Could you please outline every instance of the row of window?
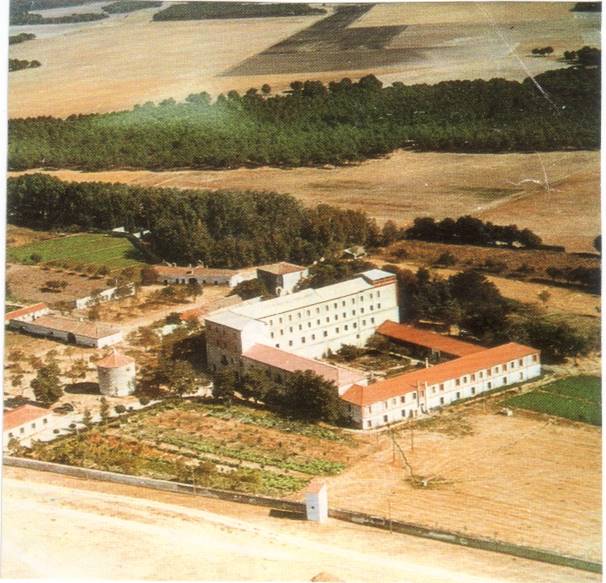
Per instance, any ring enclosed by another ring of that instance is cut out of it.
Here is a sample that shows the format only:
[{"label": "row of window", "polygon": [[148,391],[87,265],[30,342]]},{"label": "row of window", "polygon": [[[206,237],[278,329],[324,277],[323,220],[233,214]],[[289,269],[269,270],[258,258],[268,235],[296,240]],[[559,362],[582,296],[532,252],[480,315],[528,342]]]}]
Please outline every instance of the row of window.
[{"label": "row of window", "polygon": [[[322,306],[316,306],[315,308],[311,308],[297,312],[296,314],[288,314],[287,321],[291,322],[295,316],[297,320],[301,320],[305,314],[306,317],[311,317],[313,312],[317,315],[321,313]],[[339,309],[339,306],[344,307],[348,304],[346,300],[342,300],[339,302],[332,302],[332,309]],[[369,300],[373,299],[375,293],[377,297],[380,297],[380,292],[378,289],[376,292],[369,292],[367,298]],[[329,303],[324,304],[324,311],[328,313],[331,309],[331,304]],[[277,324],[282,324],[286,320],[286,316],[277,318]],[[352,306],[356,304],[356,297],[352,297],[349,302]],[[363,294],[358,297],[359,302],[363,303],[365,298]],[[270,327],[274,325],[274,320],[273,318],[269,320]],[[374,309],[371,305],[370,310]],[[380,309],[380,303],[377,307]],[[353,310],[353,314],[355,315],[355,310]],[[363,312],[363,308],[361,308],[362,314]],[[346,317],[344,313],[343,317]]]},{"label": "row of window", "polygon": [[[24,434],[25,432],[25,427],[20,427],[19,432],[19,434]],[[14,437],[14,433],[9,431],[8,435],[9,439]],[[42,420],[42,424],[45,425],[48,423],[48,419],[44,418]],[[30,424],[32,429],[36,429],[36,422],[34,422]]]},{"label": "row of window", "polygon": [[[323,330],[322,335],[312,333],[309,338],[310,342],[314,342],[320,338],[329,338],[329,330]],[[341,334],[341,327],[335,327],[334,332],[334,336],[337,336]],[[308,339],[305,335],[300,338],[300,344],[306,344]],[[343,333],[350,331],[350,327],[348,323],[343,326]],[[353,322],[351,326],[353,330],[358,328],[357,322]],[[367,320],[361,320],[361,327],[365,327],[367,324]],[[288,346],[291,347],[294,345],[294,340],[288,340]],[[373,316],[370,320],[370,325],[375,324],[375,319]],[[276,343],[275,346],[276,348],[280,348],[280,343]],[[271,332],[271,338],[274,338],[274,334]],[[357,334],[355,338],[359,338],[359,334]]]},{"label": "row of window", "polygon": [[[292,326],[288,328],[288,333],[293,333],[294,329]],[[276,335],[274,331],[270,332],[270,337],[273,339]],[[312,323],[311,321],[307,323],[307,328],[310,329],[312,328]],[[284,329],[279,329],[279,335],[282,336],[284,335]],[[301,331],[303,330],[303,325],[299,323],[298,330]],[[319,318],[317,321],[317,326],[322,326],[321,321]],[[353,328],[357,328],[357,321],[352,323]],[[349,324],[345,324],[344,327],[345,331],[349,329]],[[362,320],[362,326],[366,326],[366,320]],[[338,315],[335,315],[333,320],[338,321]],[[326,319],[326,323],[330,323],[330,319],[328,316]],[[339,327],[336,327],[336,332],[339,333]],[[371,322],[374,323],[374,318],[375,317],[371,318]],[[323,336],[327,336],[326,330]],[[346,314],[343,314],[344,319]],[[380,304],[378,307],[380,308]],[[372,305],[371,308],[372,311]],[[355,315],[355,309],[354,312]],[[315,340],[315,334],[314,337]]]}]

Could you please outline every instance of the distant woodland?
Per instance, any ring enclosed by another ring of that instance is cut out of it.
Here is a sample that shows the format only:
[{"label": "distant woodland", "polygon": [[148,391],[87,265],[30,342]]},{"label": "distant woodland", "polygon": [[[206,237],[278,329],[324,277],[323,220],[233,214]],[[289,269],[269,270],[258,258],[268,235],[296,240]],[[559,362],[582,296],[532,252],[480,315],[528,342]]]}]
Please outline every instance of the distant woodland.
[{"label": "distant woodland", "polygon": [[325,14],[326,10],[322,8],[312,7],[307,4],[270,4],[227,2],[209,2],[187,2],[183,4],[170,5],[165,9],[153,15],[153,21],[190,20],[213,19],[244,18],[277,17]]},{"label": "distant woodland", "polygon": [[40,62],[36,60],[28,61],[30,60],[13,59],[9,59],[9,69],[8,67],[9,72],[13,72],[25,69],[32,68],[36,68],[41,66]]},{"label": "distant woodland", "polygon": [[163,2],[159,1],[136,0],[119,0],[117,1],[102,7],[103,11],[109,14],[116,14],[133,12],[139,10],[148,8],[161,7]]},{"label": "distant woodland", "polygon": [[11,0],[9,11],[10,24],[14,26],[19,25],[56,24],[94,21],[107,18],[107,14],[101,13],[87,13],[75,14],[58,17],[46,17],[32,12],[55,8],[84,5],[98,0]]},{"label": "distant woodland", "polygon": [[126,167],[152,169],[185,168],[231,168],[246,165],[296,166],[349,163],[384,155],[400,147],[431,151],[495,153],[599,148],[600,140],[600,72],[598,67],[579,64],[564,69],[552,70],[522,82],[501,79],[447,82],[407,86],[398,82],[386,87],[371,74],[354,83],[348,79],[323,85],[320,81],[294,81],[288,94],[272,95],[270,86],[264,85],[261,92],[254,88],[241,95],[233,90],[212,102],[207,93],[190,95],[182,104],[168,98],[159,104],[147,103],[128,111],[105,114],[73,115],[64,120],[50,117],[19,119],[9,121],[9,168],[22,169],[42,166],[93,170]]},{"label": "distant woodland", "polygon": [[353,244],[375,245],[380,241],[381,233],[375,221],[361,211],[343,210],[328,205],[306,208],[292,196],[266,192],[204,191],[135,187],[120,184],[64,182],[44,174],[33,174],[9,179],[7,190],[7,216],[10,224],[44,229],[107,230],[120,226],[133,230],[143,228],[151,230],[151,250],[161,258],[183,264],[202,261],[211,266],[231,268],[287,260],[309,264],[325,254]]},{"label": "distant woodland", "polygon": [[35,34],[29,33],[19,33],[21,34],[13,35],[9,36],[9,45],[19,44],[30,40],[34,40],[36,38]]}]

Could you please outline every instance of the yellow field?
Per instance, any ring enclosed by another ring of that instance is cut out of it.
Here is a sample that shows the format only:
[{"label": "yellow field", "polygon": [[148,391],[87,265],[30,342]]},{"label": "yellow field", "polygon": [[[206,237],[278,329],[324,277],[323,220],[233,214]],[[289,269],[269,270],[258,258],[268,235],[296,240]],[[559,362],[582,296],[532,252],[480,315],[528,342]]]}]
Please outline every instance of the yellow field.
[{"label": "yellow field", "polygon": [[[320,48],[311,46],[303,50],[297,61],[309,62],[309,74],[301,64],[298,73],[222,76],[228,70],[323,18],[318,16],[175,22],[151,22],[152,9],[89,24],[33,27],[39,39],[9,47],[11,58],[41,60],[42,67],[10,74],[9,113],[11,117],[42,115],[66,116],[73,113],[103,112],[129,108],[136,104],[172,97],[179,100],[194,92],[207,91],[213,95],[233,89],[241,91],[267,83],[276,91],[287,89],[292,80],[311,78],[326,82],[347,76],[355,79],[372,72],[388,84],[395,81],[432,83],[445,80],[501,77],[519,79],[564,65],[558,60],[564,50],[599,44],[600,15],[580,15],[570,12],[571,3],[516,2],[498,3],[446,3],[378,4],[350,26],[351,30],[389,25],[407,25],[406,29],[394,38],[382,49],[357,48],[335,66],[327,54],[326,67],[317,67]],[[367,67],[362,64],[371,52],[402,50],[396,64]],[[531,57],[530,51],[533,47],[552,45],[556,52],[549,58]]]},{"label": "yellow field", "polygon": [[537,154],[505,154],[497,155],[434,153],[419,153],[399,151],[387,157],[347,167],[282,169],[265,167],[256,169],[244,168],[220,171],[178,171],[158,172],[125,170],[87,173],[65,170],[49,172],[63,180],[119,182],[136,185],[186,188],[271,190],[292,194],[308,205],[327,203],[342,207],[364,210],[382,222],[391,218],[401,224],[410,222],[417,216],[429,215],[439,218],[472,214],[499,224],[515,224],[532,229],[547,243],[565,245],[569,251],[593,251],[592,241],[600,231],[599,205],[600,201],[600,154],[596,152],[560,152]]}]

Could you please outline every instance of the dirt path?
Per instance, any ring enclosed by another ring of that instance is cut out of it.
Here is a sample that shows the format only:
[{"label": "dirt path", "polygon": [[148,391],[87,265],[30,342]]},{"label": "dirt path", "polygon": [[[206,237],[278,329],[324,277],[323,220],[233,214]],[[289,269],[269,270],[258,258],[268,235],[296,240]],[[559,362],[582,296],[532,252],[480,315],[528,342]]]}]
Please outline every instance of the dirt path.
[{"label": "dirt path", "polygon": [[333,521],[321,526],[295,520],[271,518],[266,509],[131,487],[92,482],[14,468],[4,468],[2,577],[103,578],[209,580],[308,580],[322,570],[351,581],[401,581],[431,583],[499,581],[537,582],[542,581],[599,581],[599,576],[581,572],[379,531]]}]

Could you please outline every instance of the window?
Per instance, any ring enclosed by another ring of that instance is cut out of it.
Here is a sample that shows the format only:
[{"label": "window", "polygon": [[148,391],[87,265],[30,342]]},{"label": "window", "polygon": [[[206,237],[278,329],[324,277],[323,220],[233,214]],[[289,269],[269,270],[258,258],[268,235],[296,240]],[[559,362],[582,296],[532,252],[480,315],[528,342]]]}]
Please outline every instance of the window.
[{"label": "window", "polygon": [[343,312],[342,315],[343,319],[346,319],[347,315],[346,312]]},{"label": "window", "polygon": [[405,403],[406,401],[405,395],[402,395],[400,399],[401,401],[401,403]]},{"label": "window", "polygon": [[299,330],[302,330],[302,324],[299,324],[298,327]]},{"label": "window", "polygon": [[483,378],[483,373],[484,372],[480,371],[479,376],[480,380],[481,379]]},{"label": "window", "polygon": [[339,317],[338,314],[335,314],[334,316],[334,320],[337,321]]},{"label": "window", "polygon": [[273,326],[273,321],[271,318],[269,321],[270,326]]},{"label": "window", "polygon": [[344,299],[342,302],[342,306],[345,306],[346,305],[346,301]]},{"label": "window", "polygon": [[514,369],[515,367],[515,362],[511,362],[510,365],[510,369]]},{"label": "window", "polygon": [[304,343],[306,342],[306,338],[305,337],[301,337],[301,343],[305,344]]},{"label": "window", "polygon": [[293,331],[293,327],[289,327],[289,332],[292,333]]},{"label": "window", "polygon": [[308,322],[308,328],[311,328],[312,327],[312,323],[310,322]]},{"label": "window", "polygon": [[289,314],[288,318],[290,322],[291,320],[292,322],[292,314]]},{"label": "window", "polygon": [[336,302],[333,304],[335,309],[337,309],[338,305]]},{"label": "window", "polygon": [[319,314],[320,312],[320,308],[318,307],[316,307],[316,314]]},{"label": "window", "polygon": [[24,433],[24,429],[22,426],[20,429],[20,433],[22,434]]},{"label": "window", "polygon": [[464,384],[467,383],[467,376],[464,376],[463,378],[463,382]]},{"label": "window", "polygon": [[273,340],[274,336],[274,332],[271,332],[270,335],[270,336]]},{"label": "window", "polygon": [[371,312],[372,311],[374,310],[374,306],[371,304],[369,308]]},{"label": "window", "polygon": [[282,323],[283,321],[282,317],[279,318],[279,323]]},{"label": "window", "polygon": [[491,389],[492,388],[492,384],[493,383],[489,382],[487,384],[488,389]]},{"label": "window", "polygon": [[460,399],[460,392],[457,392],[456,394],[456,398],[457,400]]},{"label": "window", "polygon": [[371,323],[374,324],[375,322],[375,318],[373,317],[371,317]]},{"label": "window", "polygon": [[538,360],[538,355],[534,354],[533,356],[532,354],[532,360],[533,362],[537,362]]},{"label": "window", "polygon": [[344,325],[344,330],[347,331],[348,329],[348,325],[346,325],[348,324]]},{"label": "window", "polygon": [[406,411],[407,410],[403,409],[401,411],[401,415],[404,419],[406,416]]},{"label": "window", "polygon": [[460,379],[457,378],[455,381],[455,385],[458,386],[460,385]]},{"label": "window", "polygon": [[507,384],[507,377],[503,377],[502,382],[503,384]]},{"label": "window", "polygon": [[444,405],[444,397],[440,397],[440,405]]},{"label": "window", "polygon": [[388,423],[388,416],[386,415],[383,416],[383,421],[386,423]]},{"label": "window", "polygon": [[310,316],[311,313],[310,310],[306,310],[306,315],[309,316]]},{"label": "window", "polygon": [[356,315],[356,311],[354,308],[352,311],[352,315],[356,316],[354,315]]},{"label": "window", "polygon": [[323,331],[323,336],[326,337],[328,336],[328,332],[326,331],[327,330]]},{"label": "window", "polygon": [[354,329],[357,328],[357,323],[355,322],[354,321],[353,326]]},{"label": "window", "polygon": [[475,381],[476,379],[476,378],[475,374],[471,374],[471,381]]},{"label": "window", "polygon": [[326,311],[330,311],[328,310],[330,309],[328,303],[325,307]]},{"label": "window", "polygon": [[31,428],[34,429],[36,428],[36,426],[35,422],[31,424]]},{"label": "window", "polygon": [[330,322],[330,318],[328,315],[326,318],[326,322],[328,323]]},{"label": "window", "polygon": [[392,400],[392,406],[395,406],[397,402],[397,401],[394,397]]},{"label": "window", "polygon": [[336,327],[335,330],[337,334],[341,331],[340,330],[339,327]]},{"label": "window", "polygon": [[475,387],[471,387],[471,394],[474,395],[475,395],[476,391]]},{"label": "window", "polygon": [[439,387],[439,389],[442,393],[444,390],[444,384],[440,384]]},{"label": "window", "polygon": [[312,340],[315,340],[316,339],[316,335],[314,334],[312,334],[311,337]]},{"label": "window", "polygon": [[366,413],[370,414],[371,412],[371,406],[367,406],[366,409]]},{"label": "window", "polygon": [[523,366],[523,361],[524,360],[520,359],[518,361],[519,366]]},{"label": "window", "polygon": [[320,325],[321,322],[319,318],[317,321],[317,325]]},{"label": "window", "polygon": [[367,421],[367,426],[368,428],[372,427],[372,421],[370,420]]},{"label": "window", "polygon": [[384,409],[388,409],[388,401],[384,401],[386,402],[383,402]]},{"label": "window", "polygon": [[351,298],[351,303],[354,304],[355,304],[355,297],[353,298]]},{"label": "window", "polygon": [[524,377],[523,372],[519,372],[519,379],[522,380],[523,380]]},{"label": "window", "polygon": [[434,386],[431,387],[432,393],[432,394],[436,394],[436,387]]},{"label": "window", "polygon": [[497,365],[494,369],[495,374],[496,373],[499,373],[499,368]]},{"label": "window", "polygon": [[297,315],[300,320],[302,317],[302,313],[300,312],[299,311]]},{"label": "window", "polygon": [[43,420],[43,424],[47,424],[48,423],[48,419],[44,418]]},{"label": "window", "polygon": [[413,392],[412,395],[412,399],[415,400],[416,400],[417,396],[416,392]]},{"label": "window", "polygon": [[360,310],[360,311],[363,315],[365,311],[363,306]]},{"label": "window", "polygon": [[8,432],[10,433],[8,434],[9,438],[13,438],[14,436],[12,432]]},{"label": "window", "polygon": [[293,346],[293,341],[291,340],[289,340],[289,346]]},{"label": "window", "polygon": [[366,326],[366,320],[362,320],[362,325],[365,326]]},{"label": "window", "polygon": [[281,347],[280,346],[279,343],[276,343],[275,346],[277,348]]},{"label": "window", "polygon": [[377,309],[381,309],[381,305],[379,302],[377,305]]}]

